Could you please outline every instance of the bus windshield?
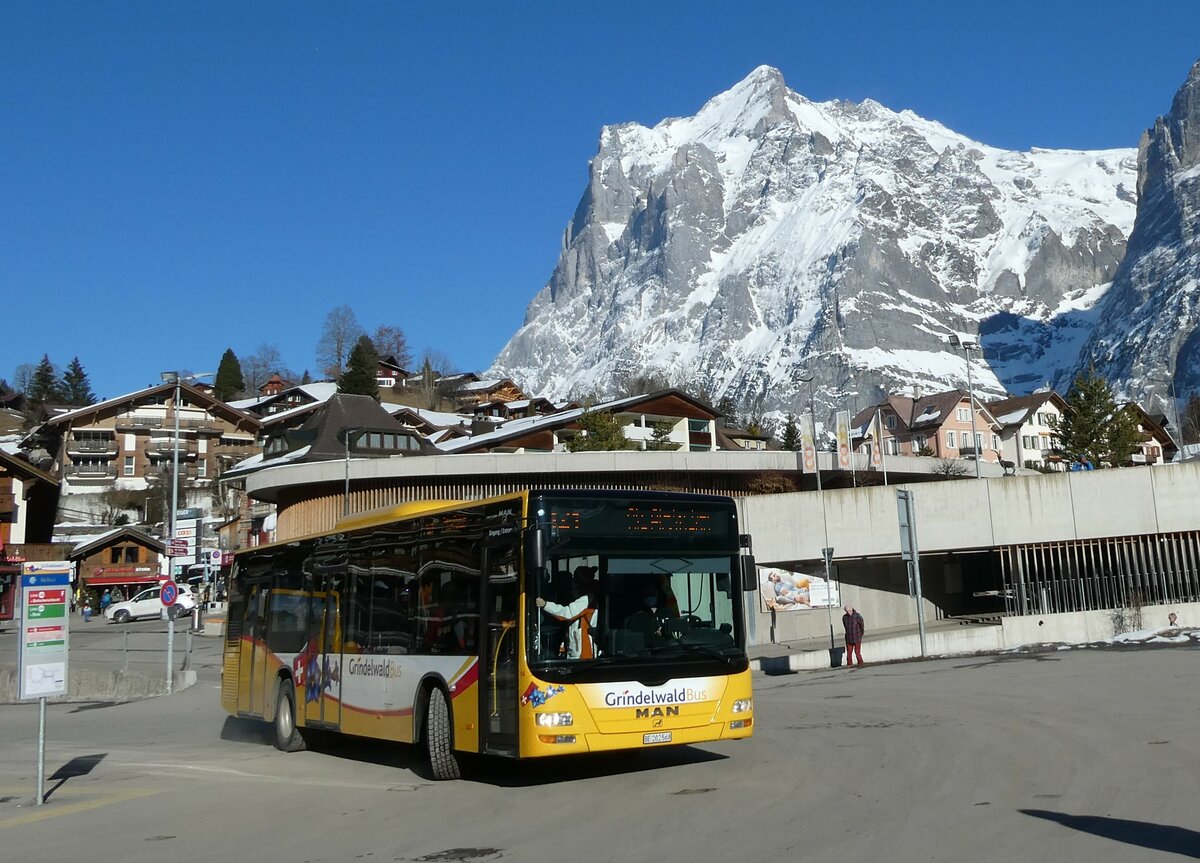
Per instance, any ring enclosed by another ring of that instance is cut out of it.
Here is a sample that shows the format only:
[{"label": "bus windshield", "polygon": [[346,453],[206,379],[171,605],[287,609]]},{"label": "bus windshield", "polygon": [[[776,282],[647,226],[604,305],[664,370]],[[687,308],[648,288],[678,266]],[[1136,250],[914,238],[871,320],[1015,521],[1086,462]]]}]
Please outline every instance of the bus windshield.
[{"label": "bus windshield", "polygon": [[723,659],[739,656],[730,558],[680,558],[676,557],[587,555],[551,558],[533,592],[530,644],[530,662],[561,662],[682,659],[694,656]]}]

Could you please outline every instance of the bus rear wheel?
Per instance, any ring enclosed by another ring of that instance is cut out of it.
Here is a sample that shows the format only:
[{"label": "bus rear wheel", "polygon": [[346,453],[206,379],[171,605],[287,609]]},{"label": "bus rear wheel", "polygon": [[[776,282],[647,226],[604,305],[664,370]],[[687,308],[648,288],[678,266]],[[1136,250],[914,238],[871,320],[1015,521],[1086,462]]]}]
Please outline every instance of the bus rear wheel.
[{"label": "bus rear wheel", "polygon": [[296,726],[295,717],[295,697],[294,688],[291,682],[283,679],[278,686],[274,723],[274,745],[280,750],[286,752],[303,751],[306,747],[305,741]]},{"label": "bus rear wheel", "polygon": [[435,687],[429,691],[425,713],[425,725],[423,739],[429,775],[436,780],[452,780],[461,778],[461,770],[452,745],[452,730],[450,709],[445,694],[440,688]]}]

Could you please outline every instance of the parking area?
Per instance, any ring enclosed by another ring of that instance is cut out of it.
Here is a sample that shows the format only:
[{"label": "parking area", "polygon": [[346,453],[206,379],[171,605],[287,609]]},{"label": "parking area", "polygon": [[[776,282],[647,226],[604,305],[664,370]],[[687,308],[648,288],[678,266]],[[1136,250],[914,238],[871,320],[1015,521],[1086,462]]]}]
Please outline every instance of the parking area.
[{"label": "parking area", "polygon": [[119,705],[59,705],[50,709],[48,770],[54,790],[47,806],[31,809],[37,710],[30,706],[0,706],[0,841],[13,859],[129,861],[243,859],[251,851],[260,861],[560,859],[574,848],[592,861],[762,859],[936,861],[1039,859],[1135,861],[1195,857],[1200,846],[1200,734],[1200,648],[1186,646],[1121,650],[1065,650],[756,677],[757,734],[749,741],[572,760],[515,763],[474,759],[461,782],[433,783],[423,777],[412,749],[369,741],[333,740],[304,753],[277,753],[257,724],[228,718],[218,708],[218,681],[210,664],[195,687],[175,696]]}]

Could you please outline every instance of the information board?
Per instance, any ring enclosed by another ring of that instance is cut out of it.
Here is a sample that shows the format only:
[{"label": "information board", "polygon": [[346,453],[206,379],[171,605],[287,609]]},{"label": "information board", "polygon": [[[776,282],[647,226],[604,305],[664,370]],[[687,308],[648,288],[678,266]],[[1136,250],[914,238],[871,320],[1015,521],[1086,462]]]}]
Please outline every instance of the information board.
[{"label": "information board", "polygon": [[23,564],[20,579],[20,622],[18,650],[19,698],[25,700],[66,694],[69,641],[69,602],[71,587],[72,563],[56,562],[27,562]]}]

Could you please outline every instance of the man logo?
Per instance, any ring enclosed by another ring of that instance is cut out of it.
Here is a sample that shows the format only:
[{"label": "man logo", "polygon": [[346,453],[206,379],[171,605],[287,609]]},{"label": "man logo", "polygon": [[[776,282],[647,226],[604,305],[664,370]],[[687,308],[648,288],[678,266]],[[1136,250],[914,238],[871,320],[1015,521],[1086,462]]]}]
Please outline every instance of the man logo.
[{"label": "man logo", "polygon": [[668,706],[666,707],[642,708],[636,709],[635,718],[648,718],[670,716],[680,716],[680,706]]}]

